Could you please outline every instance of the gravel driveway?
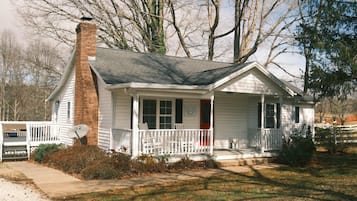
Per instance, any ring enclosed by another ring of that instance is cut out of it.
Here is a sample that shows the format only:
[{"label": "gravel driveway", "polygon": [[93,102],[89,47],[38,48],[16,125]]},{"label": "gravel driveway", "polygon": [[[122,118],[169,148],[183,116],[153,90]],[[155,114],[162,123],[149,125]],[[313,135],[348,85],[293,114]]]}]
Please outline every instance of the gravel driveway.
[{"label": "gravel driveway", "polygon": [[28,185],[24,184],[17,184],[13,182],[0,178],[0,197],[2,201],[46,201],[50,200],[48,199],[43,195],[35,189]]}]

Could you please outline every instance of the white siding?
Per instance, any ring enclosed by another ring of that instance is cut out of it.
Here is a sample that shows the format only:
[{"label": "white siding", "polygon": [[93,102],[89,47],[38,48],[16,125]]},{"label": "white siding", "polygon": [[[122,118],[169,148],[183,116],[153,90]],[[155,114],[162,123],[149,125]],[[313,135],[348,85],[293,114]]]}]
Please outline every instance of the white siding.
[{"label": "white siding", "polygon": [[[61,142],[67,145],[71,145],[73,144],[73,140],[69,137],[70,132],[73,132],[72,127],[73,129],[74,123],[74,99],[75,77],[75,73],[73,70],[70,74],[70,77],[60,93],[59,94],[53,101],[52,112],[52,121],[57,123],[60,124],[61,129],[60,132],[60,138]],[[56,101],[59,101],[58,117],[56,119],[56,114],[55,107]],[[70,110],[69,119],[67,113],[68,107],[68,103],[70,103]]]},{"label": "white siding", "polygon": [[112,127],[113,112],[112,95],[111,91],[106,90],[104,87],[105,85],[102,81],[98,79],[99,106],[98,111],[98,146],[103,149],[109,149],[110,147],[110,130]]},{"label": "white siding", "polygon": [[281,89],[269,79],[264,76],[260,71],[256,70],[251,70],[238,77],[232,81],[228,82],[230,83],[226,85],[219,91],[232,92],[246,93],[253,94],[266,94],[277,95]]},{"label": "white siding", "polygon": [[200,100],[198,99],[183,99],[183,120],[184,128],[187,129],[195,129],[200,128]]},{"label": "white siding", "polygon": [[[282,110],[282,128],[285,135],[287,136],[291,134],[293,129],[298,129],[302,127],[304,125],[308,126],[309,124],[313,129],[314,117],[314,109],[313,105],[307,105],[297,104],[293,102],[287,101],[286,103],[285,101]],[[300,109],[299,116],[299,123],[295,123],[295,108],[297,105]]]},{"label": "white siding", "polygon": [[291,134],[291,132],[295,125],[294,121],[293,123],[294,117],[294,106],[290,104],[292,103],[283,102],[283,104],[281,108],[281,128],[284,135],[287,136]]},{"label": "white siding", "polygon": [[114,128],[126,129],[130,129],[131,127],[131,96],[128,96],[130,95],[123,93],[125,92],[121,90],[113,93],[114,95],[114,113],[115,111],[114,118]]},{"label": "white siding", "polygon": [[246,148],[248,144],[248,135],[247,137],[248,129],[248,119],[247,121],[248,113],[248,99],[247,95],[217,93],[215,97],[215,148],[230,148],[228,143],[230,138],[239,138],[239,148]]}]

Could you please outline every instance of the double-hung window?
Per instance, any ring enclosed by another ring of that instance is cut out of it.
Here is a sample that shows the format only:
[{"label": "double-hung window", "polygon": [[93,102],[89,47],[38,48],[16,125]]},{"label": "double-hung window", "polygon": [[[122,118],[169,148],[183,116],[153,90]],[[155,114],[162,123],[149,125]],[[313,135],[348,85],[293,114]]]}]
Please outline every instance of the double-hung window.
[{"label": "double-hung window", "polygon": [[171,100],[164,100],[148,99],[144,99],[142,102],[142,122],[148,124],[148,128],[151,129],[169,129],[173,128],[173,101]]},{"label": "double-hung window", "polygon": [[[264,116],[264,128],[280,128],[280,109],[281,111],[279,102],[275,104],[273,103],[266,103],[264,106],[265,111]],[[258,128],[261,128],[262,106],[262,103],[258,103]]]}]

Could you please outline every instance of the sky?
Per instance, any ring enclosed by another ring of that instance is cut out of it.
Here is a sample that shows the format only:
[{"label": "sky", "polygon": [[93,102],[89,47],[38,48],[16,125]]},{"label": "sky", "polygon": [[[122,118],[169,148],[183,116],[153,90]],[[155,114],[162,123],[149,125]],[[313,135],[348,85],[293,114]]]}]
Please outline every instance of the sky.
[{"label": "sky", "polygon": [[26,37],[24,35],[25,31],[25,30],[22,25],[20,19],[17,15],[16,13],[16,9],[13,5],[10,0],[0,0],[0,31],[6,30],[4,29],[10,30],[15,34],[17,39],[22,40]]},{"label": "sky", "polygon": [[[12,31],[15,35],[18,40],[22,43],[26,43],[26,39],[28,39],[30,35],[26,35],[27,31],[21,23],[21,18],[17,15],[15,6],[11,2],[10,0],[0,0],[0,32],[6,29]],[[280,65],[286,67],[287,71],[297,76],[301,75],[303,70],[305,61],[301,55],[294,54],[288,55],[280,56],[277,60]],[[267,69],[278,77],[286,80],[291,81],[296,80],[285,73],[279,69],[275,67],[271,67]],[[259,56],[264,54],[264,49],[255,55],[252,59],[259,61]],[[292,83],[301,87],[301,82],[296,82]]]}]

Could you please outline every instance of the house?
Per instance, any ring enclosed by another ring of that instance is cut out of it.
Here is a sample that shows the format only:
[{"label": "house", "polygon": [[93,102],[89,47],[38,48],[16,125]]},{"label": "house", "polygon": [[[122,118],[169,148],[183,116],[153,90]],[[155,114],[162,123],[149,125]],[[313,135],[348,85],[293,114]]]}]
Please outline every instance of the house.
[{"label": "house", "polygon": [[[220,150],[252,150],[262,154],[267,154],[272,151],[280,149],[282,142],[282,136],[288,136],[293,129],[305,124],[313,126],[314,118],[314,104],[311,98],[304,96],[301,91],[277,78],[257,63],[253,62],[238,65],[227,63],[206,61],[151,54],[137,53],[125,50],[96,47],[96,24],[88,20],[80,22],[77,28],[77,40],[75,50],[70,59],[60,82],[48,99],[52,104],[52,122],[61,125],[63,133],[74,125],[85,124],[89,126],[90,130],[86,137],[88,144],[97,145],[102,149],[126,152],[134,157],[143,154],[167,155],[198,154],[213,154]],[[60,134],[62,141],[67,144],[73,144],[72,139],[64,134]]]}]

